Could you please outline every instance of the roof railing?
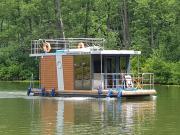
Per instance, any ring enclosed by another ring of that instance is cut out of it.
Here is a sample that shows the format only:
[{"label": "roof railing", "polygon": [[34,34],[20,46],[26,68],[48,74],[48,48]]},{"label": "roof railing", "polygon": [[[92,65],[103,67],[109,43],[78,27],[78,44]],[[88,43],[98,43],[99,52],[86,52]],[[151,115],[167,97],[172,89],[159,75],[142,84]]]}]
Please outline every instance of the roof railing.
[{"label": "roof railing", "polygon": [[38,54],[44,53],[43,47],[43,43],[48,42],[50,44],[51,48],[50,54],[51,53],[57,52],[55,51],[58,50],[65,50],[74,49],[78,49],[78,47],[79,43],[83,43],[83,46],[86,47],[91,47],[91,48],[96,50],[97,48],[100,49],[104,49],[104,45],[105,39],[101,38],[68,38],[62,39],[64,38],[60,38],[58,39],[44,39],[32,40],[31,43],[31,55],[32,53],[35,57],[35,55]]}]

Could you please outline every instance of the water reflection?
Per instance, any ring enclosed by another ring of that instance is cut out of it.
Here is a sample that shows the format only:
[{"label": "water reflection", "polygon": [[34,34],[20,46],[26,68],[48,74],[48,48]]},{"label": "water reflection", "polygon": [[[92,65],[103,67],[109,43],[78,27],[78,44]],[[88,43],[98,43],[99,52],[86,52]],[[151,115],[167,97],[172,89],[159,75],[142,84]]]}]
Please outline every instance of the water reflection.
[{"label": "water reflection", "polygon": [[[149,100],[151,101],[140,101],[130,102],[126,102],[122,104],[122,112],[121,114],[122,122],[124,125],[124,132],[129,133],[130,130],[131,132],[131,134],[138,133],[143,130],[141,130],[142,128],[148,125],[150,126],[148,127],[152,127],[153,124],[155,120],[156,106],[156,102],[153,100]],[[152,123],[149,123],[150,122]]]},{"label": "water reflection", "polygon": [[[137,133],[141,131],[143,126],[151,125],[155,119],[156,107],[156,100],[151,99],[142,101],[126,101],[114,99],[96,99],[74,100],[62,100],[42,99],[41,102],[41,114],[42,130],[42,134],[54,135],[55,134],[82,134],[86,133],[93,134],[101,134],[105,133],[118,134],[132,134]],[[151,123],[148,122],[151,121]]]},{"label": "water reflection", "polygon": [[57,113],[56,113],[58,110],[58,106],[56,101],[54,100],[49,100],[43,99],[41,102],[41,120],[42,134],[46,134],[50,135],[54,134],[55,129],[56,125]]},{"label": "water reflection", "polygon": [[[0,83],[0,135],[57,135],[61,134],[68,135],[94,134],[115,135],[129,135],[127,134],[146,135],[161,134],[163,135],[168,134],[179,135],[180,131],[180,121],[179,117],[180,111],[179,105],[180,99],[180,94],[179,87],[169,87],[161,86],[157,87],[158,92],[157,99],[155,96],[151,99],[140,99],[136,100],[130,99],[100,99],[78,98],[60,98],[30,97],[26,96],[26,91],[23,84],[24,91],[16,91],[15,84],[10,90],[11,83],[4,85],[2,85],[6,83]],[[20,84],[18,82],[17,86]]]},{"label": "water reflection", "polygon": [[155,127],[155,122],[157,114],[156,105],[156,98],[135,100],[129,99],[119,99],[107,98],[103,99],[85,98],[68,98],[28,97],[22,92],[17,93],[13,92],[0,92],[0,120],[0,134],[7,135],[13,134],[16,135],[24,134],[43,135],[53,135],[66,134],[64,135],[75,134],[79,135],[82,134],[113,134],[117,135],[122,134],[147,134],[151,127]]}]

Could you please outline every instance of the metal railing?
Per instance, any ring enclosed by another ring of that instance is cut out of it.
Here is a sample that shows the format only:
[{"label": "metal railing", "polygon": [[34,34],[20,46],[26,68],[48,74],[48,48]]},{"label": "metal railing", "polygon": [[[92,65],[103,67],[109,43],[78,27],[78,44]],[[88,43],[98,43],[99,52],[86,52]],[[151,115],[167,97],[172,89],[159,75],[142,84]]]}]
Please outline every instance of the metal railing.
[{"label": "metal railing", "polygon": [[31,43],[31,54],[39,54],[44,53],[42,46],[43,41],[44,42],[46,42],[50,43],[51,47],[51,53],[55,52],[57,50],[66,50],[68,51],[70,49],[76,49],[78,48],[78,44],[82,42],[86,48],[87,47],[88,47],[92,49],[92,50],[96,50],[103,49],[104,47],[104,41],[106,41],[102,38],[67,38],[63,39],[59,38],[61,39],[46,39],[32,40]]},{"label": "metal railing", "polygon": [[115,89],[119,88],[119,87],[123,89],[140,89],[145,90],[154,89],[154,74],[152,73],[140,73],[137,75],[136,75],[132,73],[102,73],[102,77],[104,89],[111,89],[109,88]]},{"label": "metal railing", "polygon": [[144,89],[154,89],[154,73],[142,73],[142,84],[144,87]]}]

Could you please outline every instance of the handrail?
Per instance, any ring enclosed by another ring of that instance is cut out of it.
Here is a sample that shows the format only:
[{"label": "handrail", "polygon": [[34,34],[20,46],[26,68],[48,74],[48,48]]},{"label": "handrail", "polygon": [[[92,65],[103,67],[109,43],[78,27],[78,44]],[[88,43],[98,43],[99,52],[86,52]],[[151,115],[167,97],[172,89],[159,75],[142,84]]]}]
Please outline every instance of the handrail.
[{"label": "handrail", "polygon": [[130,75],[131,77],[129,81],[132,81],[133,85],[132,83],[133,88],[138,89],[154,89],[154,74],[152,73],[139,73],[139,74],[135,76],[135,74],[131,73],[102,73],[102,76],[104,85],[104,89],[115,88],[115,89],[119,87],[124,88],[124,89],[128,86],[124,86],[128,84],[126,84],[124,76],[126,75]]},{"label": "handrail", "polygon": [[42,42],[46,42],[50,43],[52,52],[55,52],[57,50],[66,50],[68,51],[70,49],[78,49],[78,44],[82,42],[83,43],[85,47],[91,47],[91,49],[95,49],[96,51],[97,47],[99,49],[103,49],[104,47],[104,45],[105,39],[101,38],[66,38],[64,39],[61,38],[57,39],[44,39],[32,40],[31,43],[31,54],[34,54],[34,56],[37,54],[45,53],[44,52],[42,48]]}]

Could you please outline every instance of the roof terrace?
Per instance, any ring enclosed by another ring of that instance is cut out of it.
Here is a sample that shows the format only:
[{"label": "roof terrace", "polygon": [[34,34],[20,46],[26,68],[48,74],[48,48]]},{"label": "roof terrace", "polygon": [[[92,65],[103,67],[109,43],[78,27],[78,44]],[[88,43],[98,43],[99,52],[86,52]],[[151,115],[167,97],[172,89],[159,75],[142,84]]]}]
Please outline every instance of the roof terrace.
[{"label": "roof terrace", "polygon": [[63,39],[62,38],[58,39],[46,39],[32,40],[31,43],[31,51],[30,56],[40,56],[40,54],[44,54],[45,52],[43,48],[43,43],[47,43],[49,44],[51,49],[50,49],[49,53],[51,54],[56,52],[56,50],[63,50],[67,52],[69,52],[69,50],[75,50],[83,48],[87,48],[91,50],[92,51],[103,50],[104,48],[104,44],[105,40],[102,38],[67,38]]}]

